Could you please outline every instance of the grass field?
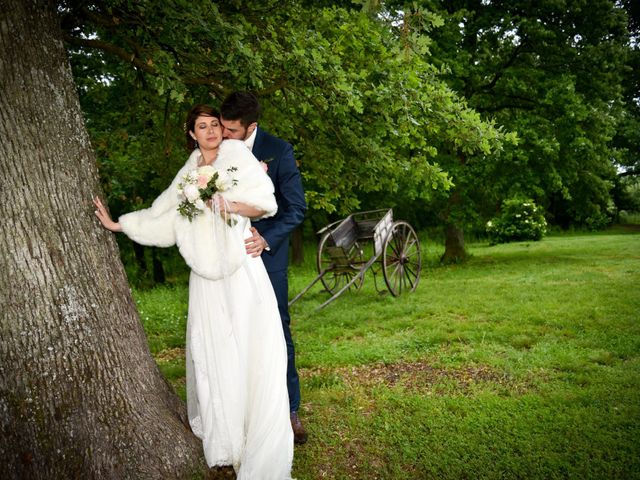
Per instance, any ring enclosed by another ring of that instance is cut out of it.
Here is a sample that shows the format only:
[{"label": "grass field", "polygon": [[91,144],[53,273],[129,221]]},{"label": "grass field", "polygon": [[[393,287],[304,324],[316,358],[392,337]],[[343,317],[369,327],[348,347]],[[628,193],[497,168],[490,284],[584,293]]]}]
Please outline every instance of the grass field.
[{"label": "grass field", "polygon": [[[489,246],[481,243],[468,245],[473,258],[461,265],[439,266],[437,260],[443,249],[424,238],[422,278],[416,292],[398,298],[376,292],[369,274],[361,291],[346,294],[320,312],[315,309],[328,296],[316,287],[291,308],[303,397],[301,415],[311,436],[307,445],[296,447],[293,474],[298,480],[325,479],[640,479],[640,231],[621,228],[603,233],[553,236],[538,242]],[[161,369],[184,399],[184,341],[187,289],[183,287],[134,292],[153,353]],[[315,277],[311,246],[304,266],[290,269],[290,291],[294,295]]]}]

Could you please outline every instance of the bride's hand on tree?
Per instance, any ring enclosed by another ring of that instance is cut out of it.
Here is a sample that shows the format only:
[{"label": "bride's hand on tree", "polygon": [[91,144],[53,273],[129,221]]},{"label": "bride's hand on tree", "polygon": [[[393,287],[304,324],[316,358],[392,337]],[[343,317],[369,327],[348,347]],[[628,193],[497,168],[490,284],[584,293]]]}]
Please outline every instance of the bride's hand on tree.
[{"label": "bride's hand on tree", "polygon": [[93,202],[96,208],[94,213],[101,223],[104,228],[113,232],[121,232],[122,230],[121,226],[118,222],[114,222],[101,201],[98,197],[93,198]]}]

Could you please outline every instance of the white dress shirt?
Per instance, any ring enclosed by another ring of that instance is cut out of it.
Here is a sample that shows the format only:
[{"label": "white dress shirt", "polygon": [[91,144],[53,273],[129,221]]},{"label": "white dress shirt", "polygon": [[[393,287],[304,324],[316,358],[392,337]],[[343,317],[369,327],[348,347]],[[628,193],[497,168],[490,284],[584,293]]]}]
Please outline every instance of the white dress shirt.
[{"label": "white dress shirt", "polygon": [[244,140],[245,145],[252,151],[255,141],[257,133],[257,126],[252,133],[248,138]]}]

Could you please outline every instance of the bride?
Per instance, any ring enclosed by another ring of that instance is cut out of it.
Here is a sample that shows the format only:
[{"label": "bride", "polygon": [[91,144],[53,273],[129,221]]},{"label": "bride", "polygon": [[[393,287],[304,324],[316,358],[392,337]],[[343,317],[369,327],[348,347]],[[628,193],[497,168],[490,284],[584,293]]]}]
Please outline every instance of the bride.
[{"label": "bride", "polygon": [[[275,295],[261,259],[245,254],[244,239],[250,236],[250,220],[273,216],[277,210],[272,183],[258,162],[241,140],[223,140],[218,112],[205,105],[195,105],[188,114],[186,132],[187,146],[194,151],[168,188],[155,200],[150,208],[126,214],[113,221],[99,198],[94,199],[96,215],[104,227],[113,232],[122,232],[140,244],[164,247],[176,244],[190,268],[188,319],[186,339],[187,402],[190,425],[195,435],[202,439],[205,457],[209,466],[233,465],[238,479],[282,480],[290,478],[293,453],[293,434],[290,423],[286,375],[287,360],[285,343]],[[228,181],[206,204],[197,200],[190,208],[185,183],[198,177],[193,171],[204,166],[213,167],[219,178]]]}]

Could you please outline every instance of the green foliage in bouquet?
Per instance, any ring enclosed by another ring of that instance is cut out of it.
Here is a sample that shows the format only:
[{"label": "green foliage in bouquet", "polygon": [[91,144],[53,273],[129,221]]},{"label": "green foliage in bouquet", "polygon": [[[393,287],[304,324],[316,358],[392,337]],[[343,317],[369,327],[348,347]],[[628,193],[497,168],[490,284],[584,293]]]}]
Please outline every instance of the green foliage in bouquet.
[{"label": "green foliage in bouquet", "polygon": [[513,241],[532,240],[539,240],[547,233],[547,223],[542,211],[532,200],[516,199],[504,200],[500,214],[487,222],[486,229],[491,244],[506,243]]}]

